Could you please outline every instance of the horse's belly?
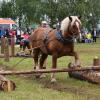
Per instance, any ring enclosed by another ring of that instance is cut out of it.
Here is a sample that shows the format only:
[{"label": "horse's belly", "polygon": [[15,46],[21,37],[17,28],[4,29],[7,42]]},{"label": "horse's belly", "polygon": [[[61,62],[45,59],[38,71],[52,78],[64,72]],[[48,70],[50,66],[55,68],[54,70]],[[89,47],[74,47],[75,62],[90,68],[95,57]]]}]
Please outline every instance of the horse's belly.
[{"label": "horse's belly", "polygon": [[59,57],[69,55],[72,51],[73,53],[73,45],[72,44],[68,45],[70,44],[66,45],[59,45],[61,44],[57,45],[56,43],[56,41],[53,45],[49,46],[48,50],[49,48],[49,53],[50,55],[57,54],[58,56]]},{"label": "horse's belly", "polygon": [[70,54],[73,50],[70,48],[62,50],[59,52],[58,53],[59,58],[60,57],[70,55]]}]

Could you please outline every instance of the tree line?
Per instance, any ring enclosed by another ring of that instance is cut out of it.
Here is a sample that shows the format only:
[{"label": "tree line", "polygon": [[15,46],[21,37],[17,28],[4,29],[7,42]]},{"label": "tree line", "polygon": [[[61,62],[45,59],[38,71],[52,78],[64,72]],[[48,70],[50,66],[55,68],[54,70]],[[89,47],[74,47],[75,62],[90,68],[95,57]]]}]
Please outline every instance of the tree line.
[{"label": "tree line", "polygon": [[84,26],[89,28],[94,26],[95,28],[100,19],[100,9],[99,11],[100,4],[100,0],[68,0],[11,0],[8,2],[5,1],[7,0],[2,0],[4,1],[0,3],[0,17],[5,18],[11,18],[15,20],[17,19],[19,23],[20,28],[21,27],[24,26],[22,25],[27,26],[34,22],[35,23],[39,23],[42,21],[40,20],[48,19],[48,22],[49,20],[51,26],[58,21],[60,21],[67,16],[74,15],[82,16],[82,22]]}]

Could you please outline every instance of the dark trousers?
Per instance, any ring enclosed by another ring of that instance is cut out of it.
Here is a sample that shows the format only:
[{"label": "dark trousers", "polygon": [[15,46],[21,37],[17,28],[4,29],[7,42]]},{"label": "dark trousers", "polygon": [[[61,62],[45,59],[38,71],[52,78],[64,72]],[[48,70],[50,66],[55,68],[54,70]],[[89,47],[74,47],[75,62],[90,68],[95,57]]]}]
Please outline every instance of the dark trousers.
[{"label": "dark trousers", "polygon": [[29,40],[25,40],[23,39],[20,43],[20,48],[23,48],[23,52],[26,48],[26,46],[29,50],[30,49]]},{"label": "dark trousers", "polygon": [[93,42],[96,42],[96,36],[93,37]]}]

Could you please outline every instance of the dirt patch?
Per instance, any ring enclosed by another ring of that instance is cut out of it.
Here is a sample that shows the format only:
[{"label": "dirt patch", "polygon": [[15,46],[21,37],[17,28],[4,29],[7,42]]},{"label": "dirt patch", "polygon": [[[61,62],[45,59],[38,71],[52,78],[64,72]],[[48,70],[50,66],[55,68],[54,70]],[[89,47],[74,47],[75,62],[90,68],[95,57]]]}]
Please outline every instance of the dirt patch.
[{"label": "dirt patch", "polygon": [[[75,87],[71,86],[66,86],[62,83],[55,83],[53,84],[49,82],[45,83],[46,84],[42,87],[44,88],[47,88],[55,90],[61,92],[72,93],[76,95],[76,96],[80,95],[89,97],[88,98],[88,100],[99,100],[96,98],[100,98],[100,95],[97,94],[93,91],[91,92],[86,89],[83,87],[77,87],[79,86]],[[43,82],[42,84],[44,84]]]}]

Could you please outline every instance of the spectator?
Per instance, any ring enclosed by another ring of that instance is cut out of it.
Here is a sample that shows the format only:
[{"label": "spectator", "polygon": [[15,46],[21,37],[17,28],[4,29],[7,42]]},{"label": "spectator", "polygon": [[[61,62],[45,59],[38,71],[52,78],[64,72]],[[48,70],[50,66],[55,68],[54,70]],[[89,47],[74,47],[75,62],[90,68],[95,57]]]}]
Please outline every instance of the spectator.
[{"label": "spectator", "polygon": [[17,43],[20,43],[21,39],[21,32],[19,28],[16,30],[16,35],[17,41],[16,39]]},{"label": "spectator", "polygon": [[41,26],[41,27],[46,28],[48,27],[48,23],[46,21],[42,21]]},{"label": "spectator", "polygon": [[0,28],[0,38],[5,36],[5,32],[4,29]]},{"label": "spectator", "polygon": [[21,40],[20,45],[20,49],[23,49],[24,52],[27,46],[28,49],[30,49],[29,44],[29,34],[25,32],[22,36],[23,39]]},{"label": "spectator", "polygon": [[97,39],[96,35],[97,37],[97,32],[96,28],[93,28],[92,33],[93,42],[96,42],[96,37]]},{"label": "spectator", "polygon": [[10,36],[12,37],[15,37],[16,35],[16,31],[12,29],[10,32]]},{"label": "spectator", "polygon": [[10,37],[9,29],[5,29],[5,35],[7,38],[11,38]]},{"label": "spectator", "polygon": [[60,24],[62,23],[58,22],[57,21],[56,28],[59,32],[60,28]]},{"label": "spectator", "polygon": [[91,43],[92,39],[91,41],[92,36],[90,32],[89,31],[86,35],[85,43],[86,42],[87,43]]}]

